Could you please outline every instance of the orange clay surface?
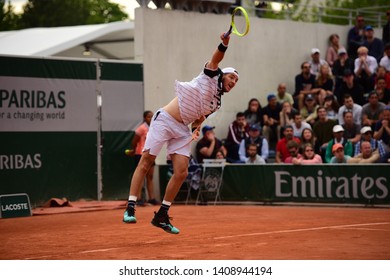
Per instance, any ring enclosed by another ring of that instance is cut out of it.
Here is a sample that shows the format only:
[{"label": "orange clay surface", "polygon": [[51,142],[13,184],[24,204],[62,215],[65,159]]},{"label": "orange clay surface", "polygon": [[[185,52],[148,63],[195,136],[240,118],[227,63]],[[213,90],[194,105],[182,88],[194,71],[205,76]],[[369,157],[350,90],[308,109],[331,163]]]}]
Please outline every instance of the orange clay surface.
[{"label": "orange clay surface", "polygon": [[41,208],[35,209],[32,217],[0,219],[0,259],[17,260],[101,260],[112,259],[123,260],[130,259],[153,260],[157,259],[200,260],[216,260],[238,259],[255,260],[259,259],[276,260],[315,260],[319,259],[336,260],[390,260],[390,209],[371,208],[322,207],[274,206],[195,206],[173,205],[169,214],[173,217],[172,224],[182,231],[177,235],[169,234],[149,224],[158,206],[137,207],[136,215],[138,220],[137,224],[124,224],[122,220],[125,201],[116,202],[96,202],[72,203],[72,207]]}]

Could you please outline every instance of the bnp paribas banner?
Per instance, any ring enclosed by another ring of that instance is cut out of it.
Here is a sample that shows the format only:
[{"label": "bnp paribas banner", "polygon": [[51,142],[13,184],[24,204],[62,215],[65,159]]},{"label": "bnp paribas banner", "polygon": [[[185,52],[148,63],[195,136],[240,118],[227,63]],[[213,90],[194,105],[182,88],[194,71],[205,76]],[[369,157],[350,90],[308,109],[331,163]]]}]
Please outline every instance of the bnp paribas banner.
[{"label": "bnp paribas banner", "polygon": [[374,204],[390,204],[390,176],[388,164],[379,164],[357,165],[341,164],[335,165],[329,164],[296,166],[294,165],[270,164],[272,165],[258,165],[254,166],[242,165],[230,165],[226,166],[223,179],[222,198],[225,200],[231,200],[273,202],[307,202],[309,203],[318,202]]},{"label": "bnp paribas banner", "polygon": [[[136,126],[142,121],[143,104],[142,65],[108,61],[84,60],[70,60],[14,57],[0,57],[0,194],[17,193],[27,193],[33,203],[40,203],[52,197],[65,197],[69,199],[88,198],[95,199],[97,195],[98,154],[100,151],[103,159],[102,165],[124,166],[111,171],[117,174],[107,174],[106,179],[107,188],[102,191],[114,196],[123,192],[128,192],[128,179],[132,164],[118,151],[123,151],[129,141]],[[101,147],[97,146],[99,136]],[[123,190],[115,189],[122,185]],[[116,178],[113,182],[109,178]]]}]

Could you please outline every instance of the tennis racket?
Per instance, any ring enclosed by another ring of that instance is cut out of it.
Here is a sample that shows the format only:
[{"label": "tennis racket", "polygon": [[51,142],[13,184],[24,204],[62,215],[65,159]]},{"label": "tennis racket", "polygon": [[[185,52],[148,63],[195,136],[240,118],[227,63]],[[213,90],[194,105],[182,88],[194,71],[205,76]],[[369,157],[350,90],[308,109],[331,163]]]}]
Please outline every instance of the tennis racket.
[{"label": "tennis racket", "polygon": [[249,31],[250,27],[250,23],[248,15],[246,11],[243,7],[239,6],[240,7],[237,7],[233,10],[232,15],[231,24],[229,30],[225,33],[224,37],[226,38],[227,37],[232,33],[242,37],[246,35]]}]

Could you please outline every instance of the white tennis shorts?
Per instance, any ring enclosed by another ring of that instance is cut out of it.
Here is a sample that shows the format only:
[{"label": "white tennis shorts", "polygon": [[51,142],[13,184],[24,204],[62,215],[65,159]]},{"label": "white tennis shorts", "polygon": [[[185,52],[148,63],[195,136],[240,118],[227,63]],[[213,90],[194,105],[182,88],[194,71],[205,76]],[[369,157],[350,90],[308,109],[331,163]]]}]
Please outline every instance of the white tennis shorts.
[{"label": "white tennis shorts", "polygon": [[174,154],[178,154],[183,155],[189,157],[191,150],[191,143],[192,135],[188,126],[183,123],[179,122],[161,108],[154,115],[151,122],[144,147],[143,152],[148,150],[151,155],[157,156],[160,152],[164,144],[167,143],[167,149],[168,155]]}]

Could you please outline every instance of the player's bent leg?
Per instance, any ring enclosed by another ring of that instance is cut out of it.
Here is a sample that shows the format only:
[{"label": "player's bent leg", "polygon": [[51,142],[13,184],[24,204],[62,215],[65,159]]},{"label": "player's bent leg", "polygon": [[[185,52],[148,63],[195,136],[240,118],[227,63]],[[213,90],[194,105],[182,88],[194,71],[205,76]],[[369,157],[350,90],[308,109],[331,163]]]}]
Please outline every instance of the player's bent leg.
[{"label": "player's bent leg", "polygon": [[[139,162],[131,180],[130,193],[130,197],[134,197],[136,198],[140,191],[143,185],[144,179],[149,170],[153,165],[156,156],[150,155],[148,151],[145,151],[142,155],[140,162]],[[129,199],[128,204],[123,216],[123,222],[128,223],[136,223],[137,221],[135,214],[135,200]]]},{"label": "player's bent leg", "polygon": [[[188,174],[188,166],[189,158],[182,155],[175,154],[171,156],[173,167],[173,175],[168,183],[163,203],[160,208],[160,209],[155,215],[151,222],[155,226],[161,228],[165,231],[172,234],[177,234],[181,231],[170,223],[171,218],[168,214],[168,210],[171,202],[173,202],[181,186],[186,178]],[[164,202],[170,203],[165,205]]]}]

